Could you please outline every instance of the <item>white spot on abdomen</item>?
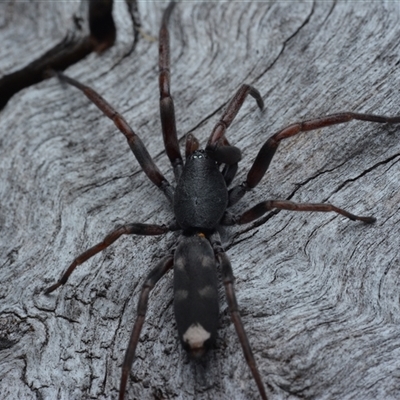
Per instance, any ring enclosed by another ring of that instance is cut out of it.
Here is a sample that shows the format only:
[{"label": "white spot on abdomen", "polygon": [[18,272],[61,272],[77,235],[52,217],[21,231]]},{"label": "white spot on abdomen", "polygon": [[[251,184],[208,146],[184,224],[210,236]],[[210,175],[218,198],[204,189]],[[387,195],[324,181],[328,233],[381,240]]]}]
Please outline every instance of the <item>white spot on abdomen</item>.
[{"label": "white spot on abdomen", "polygon": [[191,349],[195,350],[196,349],[200,349],[204,347],[204,342],[208,339],[210,338],[211,334],[203,328],[200,324],[196,323],[190,326],[184,334],[183,337],[184,342],[188,343]]},{"label": "white spot on abdomen", "polygon": [[206,268],[213,268],[215,267],[215,263],[214,259],[213,259],[209,257],[203,256],[201,260],[201,267]]},{"label": "white spot on abdomen", "polygon": [[203,287],[203,288],[198,290],[198,292],[201,297],[212,298],[216,297],[216,292],[213,286],[208,285],[208,286]]},{"label": "white spot on abdomen", "polygon": [[177,301],[182,301],[187,299],[189,294],[187,290],[177,290],[174,295],[174,299]]},{"label": "white spot on abdomen", "polygon": [[177,269],[182,271],[185,270],[185,261],[183,257],[179,257],[175,260],[174,265]]}]

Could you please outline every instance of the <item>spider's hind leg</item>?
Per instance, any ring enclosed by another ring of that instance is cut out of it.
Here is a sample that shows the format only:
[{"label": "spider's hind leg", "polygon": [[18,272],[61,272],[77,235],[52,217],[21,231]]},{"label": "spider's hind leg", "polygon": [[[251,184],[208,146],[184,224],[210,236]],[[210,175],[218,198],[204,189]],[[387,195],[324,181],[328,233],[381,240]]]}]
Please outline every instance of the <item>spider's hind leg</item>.
[{"label": "spider's hind leg", "polygon": [[215,256],[219,264],[226,295],[228,306],[232,321],[234,325],[247,363],[257,386],[262,399],[266,400],[268,399],[262,379],[260,374],[248,339],[240,315],[238,304],[236,298],[234,287],[234,276],[230,261],[222,247],[219,234],[216,232],[209,237],[209,238],[214,250]]},{"label": "spider's hind leg", "polygon": [[122,368],[122,374],[120,383],[119,400],[123,400],[130,370],[134,359],[136,349],[139,339],[141,330],[144,322],[147,309],[148,300],[150,292],[156,284],[173,266],[173,255],[164,257],[148,275],[142,287],[137,308],[137,315],[130,339],[127,351],[126,352]]}]

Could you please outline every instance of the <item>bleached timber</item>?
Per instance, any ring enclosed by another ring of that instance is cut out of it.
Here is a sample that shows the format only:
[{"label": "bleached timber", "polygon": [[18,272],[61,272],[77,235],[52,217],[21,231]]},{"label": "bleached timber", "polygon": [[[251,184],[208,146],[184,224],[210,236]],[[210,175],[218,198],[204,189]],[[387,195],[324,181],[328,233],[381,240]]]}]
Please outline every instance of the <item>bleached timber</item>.
[{"label": "bleached timber", "polygon": [[[165,199],[145,177],[123,137],[80,92],[51,79],[16,94],[0,113],[0,399],[108,399],[117,397],[122,361],[135,316],[138,295],[146,272],[175,244],[175,237],[126,237],[76,270],[66,286],[46,298],[41,291],[57,280],[74,257],[103,238],[115,226],[129,222],[165,223],[173,216]],[[300,135],[282,144],[261,184],[233,208],[239,212],[263,200],[280,198],[301,202],[330,202],[357,214],[376,216],[377,224],[369,226],[331,214],[280,212],[261,226],[248,231],[243,227],[227,231],[228,253],[236,275],[236,289],[244,323],[265,383],[273,387],[270,399],[357,399],[398,398],[400,394],[399,266],[400,232],[400,127],[356,122]],[[372,3],[331,2],[185,3],[177,5],[171,23],[172,86],[180,138],[192,131],[204,144],[226,103],[243,82],[253,85],[263,94],[267,110],[261,114],[249,98],[228,133],[229,141],[244,151],[237,180],[242,181],[260,147],[273,132],[296,121],[345,110],[391,115],[400,115],[399,68],[400,4],[388,1]],[[205,366],[190,363],[177,338],[172,307],[172,274],[167,275],[152,292],[148,314],[128,385],[127,398],[258,399],[258,394],[231,324],[221,286],[221,326],[216,350],[210,353]],[[157,36],[164,2],[139,2],[139,12],[143,33],[133,54],[126,56],[132,44],[132,27],[123,2],[115,5],[118,34],[116,45],[102,56],[92,55],[65,72],[95,88],[127,118],[169,180],[174,179],[163,148],[158,110],[157,42],[150,39]],[[0,74],[11,72],[27,63],[60,40],[71,26],[72,16],[81,12],[80,4],[59,2],[2,3],[0,19]]]}]

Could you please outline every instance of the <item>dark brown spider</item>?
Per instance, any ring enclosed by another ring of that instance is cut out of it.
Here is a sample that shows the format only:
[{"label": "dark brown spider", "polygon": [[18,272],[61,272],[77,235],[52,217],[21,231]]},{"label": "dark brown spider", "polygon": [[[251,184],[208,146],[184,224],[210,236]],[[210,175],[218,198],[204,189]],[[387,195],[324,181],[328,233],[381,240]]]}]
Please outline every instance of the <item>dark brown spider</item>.
[{"label": "dark brown spider", "polygon": [[221,269],[230,314],[239,338],[246,359],[262,399],[268,398],[241,320],[233,286],[234,278],[230,262],[222,246],[218,230],[220,226],[244,224],[254,221],[272,209],[307,211],[335,212],[353,220],[373,223],[375,218],[358,216],[330,204],[296,203],[284,200],[269,200],[258,204],[240,215],[233,215],[227,210],[244,196],[246,192],[256,187],[264,175],[281,141],[300,133],[354,120],[358,120],[382,123],[400,123],[400,117],[389,117],[348,112],[323,117],[290,125],[271,136],[261,148],[244,182],[228,190],[236,173],[241,154],[239,149],[229,144],[225,134],[249,94],[255,99],[260,109],[263,109],[263,101],[258,91],[249,85],[242,85],[229,103],[225,112],[214,128],[204,150],[200,150],[199,142],[192,134],[186,137],[186,161],[182,159],[176,131],[174,107],[170,91],[170,54],[167,24],[175,3],[171,2],[164,13],[159,34],[159,67],[160,111],[165,149],[173,168],[177,184],[175,188],[168,182],[159,170],[140,139],[120,114],[92,89],[58,72],[60,79],[80,89],[104,114],[110,118],[125,136],[131,149],[148,178],[161,190],[173,207],[175,220],[167,225],[157,225],[133,223],[121,227],[110,233],[105,239],[76,258],[57,283],[48,288],[44,293],[48,294],[67,282],[70,275],[76,267],[109,246],[123,234],[159,235],[178,230],[182,232],[181,238],[173,253],[164,257],[146,278],[139,298],[138,311],[123,365],[119,396],[123,400],[129,374],[145,317],[149,293],[162,276],[174,267],[174,305],[179,337],[185,349],[194,357],[200,357],[214,344],[217,332],[219,312],[216,267]]}]

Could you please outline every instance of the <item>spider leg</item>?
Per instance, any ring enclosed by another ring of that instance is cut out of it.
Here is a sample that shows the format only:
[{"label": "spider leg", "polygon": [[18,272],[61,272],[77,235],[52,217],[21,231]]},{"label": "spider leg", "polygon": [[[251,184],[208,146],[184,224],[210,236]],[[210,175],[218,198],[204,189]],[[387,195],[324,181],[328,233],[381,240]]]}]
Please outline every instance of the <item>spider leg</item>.
[{"label": "spider leg", "polygon": [[[237,162],[233,164],[225,164],[222,171],[222,174],[225,180],[227,188],[231,183],[235,176],[238,169],[238,164]],[[193,134],[189,133],[186,136],[186,143],[185,147],[186,147],[185,153],[186,159],[195,151],[199,149],[200,145],[196,137]],[[239,152],[239,160],[240,158],[240,150],[237,148],[230,145],[227,139],[224,136],[221,140],[221,146],[228,147],[230,151],[235,152]]]},{"label": "spider leg", "polygon": [[[227,187],[229,187],[233,180],[237,172],[238,168],[238,164],[237,162],[233,164],[225,164],[222,171],[222,175],[224,176],[225,182]],[[221,139],[222,141],[222,145],[226,146],[230,146],[229,142],[228,141],[225,136]]]},{"label": "spider leg", "polygon": [[200,145],[197,139],[193,134],[189,133],[186,135],[185,152],[185,157],[188,158],[191,154],[199,149]]},{"label": "spider leg", "polygon": [[143,284],[139,299],[137,311],[137,315],[131,335],[127,351],[126,352],[122,368],[122,374],[120,383],[119,400],[123,400],[124,398],[125,390],[129,374],[133,361],[140,334],[145,318],[147,307],[149,294],[156,284],[173,266],[173,256],[167,256],[162,259],[152,271],[148,275],[144,284]]},{"label": "spider leg", "polygon": [[205,149],[210,153],[216,153],[213,157],[218,161],[228,164],[232,164],[236,163],[241,159],[236,159],[227,151],[229,147],[237,148],[230,146],[221,146],[223,143],[223,138],[227,129],[231,124],[242,106],[247,96],[250,95],[255,99],[259,108],[263,111],[264,105],[260,92],[253,87],[244,83],[236,93],[229,103],[223,115],[214,128],[210,136]]},{"label": "spider leg", "polygon": [[160,112],[163,136],[166,152],[173,168],[176,180],[178,180],[182,171],[183,165],[182,157],[180,152],[176,129],[175,114],[173,99],[170,93],[170,54],[169,33],[167,25],[172,11],[176,3],[172,1],[168,6],[164,12],[159,33],[159,79],[160,101]]},{"label": "spider leg", "polygon": [[226,186],[229,187],[233,180],[237,172],[238,168],[238,163],[237,163],[230,165],[226,164],[223,169],[222,172],[223,175],[226,183]]},{"label": "spider leg", "polygon": [[226,295],[228,306],[232,321],[234,325],[247,363],[257,386],[262,399],[267,400],[266,391],[259,372],[257,366],[250,344],[241,319],[238,304],[236,298],[234,287],[234,277],[230,261],[226,254],[223,250],[218,232],[214,232],[209,239],[213,246],[216,257],[219,263]]},{"label": "spider leg", "polygon": [[267,212],[273,209],[299,211],[335,212],[344,216],[354,221],[357,220],[367,223],[373,223],[377,220],[373,217],[358,216],[328,203],[297,203],[285,200],[269,200],[260,203],[238,216],[231,215],[230,213],[226,213],[221,222],[222,225],[231,225],[240,224],[238,225],[249,223],[259,218]]},{"label": "spider leg", "polygon": [[57,283],[45,290],[44,294],[49,294],[62,285],[66,283],[69,277],[76,267],[106,248],[116,241],[119,237],[125,234],[148,235],[160,235],[172,230],[169,226],[154,225],[137,223],[133,223],[122,226],[108,234],[103,240],[103,241],[90,248],[73,260],[73,261]]},{"label": "spider leg", "polygon": [[86,96],[90,100],[109,118],[113,121],[117,128],[123,133],[127,140],[130,147],[141,167],[148,177],[157,187],[161,189],[170,202],[172,203],[173,195],[172,187],[160,171],[151,157],[142,141],[139,137],[132,129],[126,121],[123,116],[118,113],[104,98],[91,88],[72,78],[71,78],[60,72],[56,72],[57,76],[62,80],[82,91]]},{"label": "spider leg", "polygon": [[249,190],[255,187],[260,181],[266,172],[275,153],[281,141],[288,138],[303,132],[314,130],[329,126],[348,122],[352,120],[357,120],[381,123],[400,123],[400,116],[390,117],[369,114],[365,114],[348,112],[333,114],[323,117],[297,123],[290,125],[271,136],[265,143],[260,150],[249,172],[248,172],[246,181],[230,190],[230,205],[234,204]]}]

